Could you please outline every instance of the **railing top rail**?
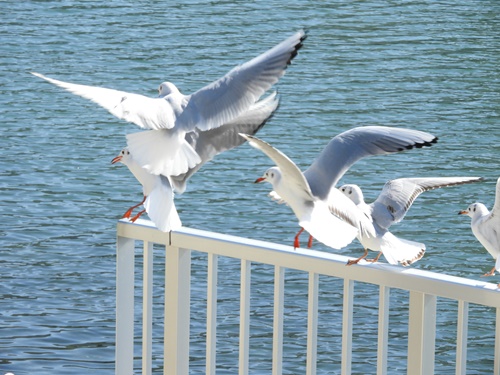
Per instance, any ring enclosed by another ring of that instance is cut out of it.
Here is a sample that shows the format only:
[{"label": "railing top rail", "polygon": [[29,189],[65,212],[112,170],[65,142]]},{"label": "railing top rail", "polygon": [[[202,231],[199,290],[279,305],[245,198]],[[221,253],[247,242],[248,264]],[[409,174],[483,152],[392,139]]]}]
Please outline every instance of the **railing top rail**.
[{"label": "railing top rail", "polygon": [[189,249],[202,252],[209,253],[294,269],[384,286],[434,295],[455,300],[460,300],[493,307],[500,307],[500,290],[496,284],[411,268],[405,268],[382,263],[362,263],[348,267],[345,266],[348,258],[341,255],[312,250],[302,249],[295,250],[289,246],[189,228],[182,228],[176,232],[166,233],[157,230],[150,221],[139,220],[135,223],[119,221],[117,227],[117,236]]}]

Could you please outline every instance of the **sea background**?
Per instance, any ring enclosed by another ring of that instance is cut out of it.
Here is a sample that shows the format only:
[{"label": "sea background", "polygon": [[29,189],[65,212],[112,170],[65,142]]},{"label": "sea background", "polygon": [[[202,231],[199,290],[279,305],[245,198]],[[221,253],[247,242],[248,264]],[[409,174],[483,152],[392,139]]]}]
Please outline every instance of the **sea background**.
[{"label": "sea background", "polygon": [[[470,219],[456,214],[475,200],[493,206],[496,180],[500,175],[500,4],[497,0],[445,1],[197,1],[7,1],[0,2],[0,209],[0,374],[114,374],[115,329],[115,256],[116,222],[127,208],[141,200],[141,188],[124,166],[111,166],[110,161],[125,145],[125,135],[139,128],[119,120],[98,106],[28,74],[33,70],[64,81],[108,87],[155,97],[159,83],[168,79],[188,94],[225,74],[229,69],[258,55],[303,27],[309,31],[303,48],[276,87],[282,100],[279,110],[258,135],[290,156],[304,170],[334,135],[357,126],[375,125],[414,128],[438,135],[440,142],[431,148],[366,159],[355,164],[340,182],[360,184],[368,201],[374,200],[386,180],[402,177],[431,176],[483,176],[485,182],[427,192],[418,198],[404,221],[391,229],[395,235],[427,244],[426,256],[412,267],[479,280],[495,263],[471,233]],[[193,176],[185,194],[176,196],[176,204],[184,226],[291,245],[298,224],[291,210],[268,199],[269,186],[251,183],[273,164],[262,154],[246,145],[219,156]],[[239,263],[232,259],[220,260],[219,283],[218,374],[236,374],[238,355],[238,312],[232,300],[239,294]],[[252,290],[250,373],[271,373],[272,267],[253,265]],[[307,274],[288,271],[285,301],[284,375],[305,373]],[[340,373],[341,281],[320,277],[320,306],[318,352],[318,374]],[[353,374],[376,373],[377,290],[370,285],[356,284],[353,354]],[[471,305],[469,335],[468,374],[487,374],[493,370],[494,310]],[[206,257],[193,252],[191,374],[204,374],[204,312]],[[436,374],[454,374],[456,323],[456,304],[438,299]],[[389,368],[391,374],[406,373],[407,293],[396,291],[392,293]],[[155,248],[155,304],[154,373],[161,373],[161,334],[163,249]],[[361,255],[362,247],[356,241],[338,253],[352,257]],[[315,250],[334,251],[315,242]],[[487,281],[500,283],[498,274]],[[136,365],[140,366],[138,345]]]}]

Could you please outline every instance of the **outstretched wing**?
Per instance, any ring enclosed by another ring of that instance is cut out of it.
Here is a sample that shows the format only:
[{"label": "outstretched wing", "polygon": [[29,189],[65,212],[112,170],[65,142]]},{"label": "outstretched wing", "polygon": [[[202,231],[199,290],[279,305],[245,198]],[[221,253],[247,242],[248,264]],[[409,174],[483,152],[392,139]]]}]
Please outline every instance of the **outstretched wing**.
[{"label": "outstretched wing", "polygon": [[[168,101],[163,98],[150,98],[142,95],[101,87],[84,85],[65,82],[50,78],[38,73],[31,72],[32,74],[66,90],[72,93],[87,99],[99,105],[107,110],[116,117],[135,124],[142,128],[155,130],[172,128],[175,124],[177,114],[181,109],[177,105],[173,107]],[[181,96],[179,102],[186,102],[186,97]]]},{"label": "outstretched wing", "polygon": [[332,139],[314,162],[304,173],[314,195],[326,200],[330,191],[337,183],[347,170],[357,161],[363,158],[376,155],[395,153],[414,148],[429,146],[437,142],[437,138],[431,134],[420,131],[401,128],[394,128],[379,126],[356,127],[338,135]]},{"label": "outstretched wing", "polygon": [[305,31],[301,30],[268,51],[245,63],[234,68],[224,76],[191,95],[189,102],[183,113],[179,118],[179,123],[192,129],[192,125],[203,131],[211,129],[233,120],[245,112],[268,90],[284,75],[287,67],[296,55],[306,37]]},{"label": "outstretched wing", "polygon": [[374,220],[380,226],[387,229],[393,224],[401,221],[404,217],[417,197],[422,193],[426,191],[444,187],[464,184],[476,182],[483,179],[479,177],[437,177],[433,178],[404,178],[392,180],[387,182],[376,201],[371,204],[372,208],[372,216]]},{"label": "outstretched wing", "polygon": [[313,194],[312,194],[307,181],[302,173],[295,163],[284,154],[283,153],[266,142],[259,139],[260,138],[245,134],[239,134],[248,141],[251,146],[260,150],[268,156],[280,169],[282,177],[287,185],[296,191],[297,198],[301,198],[306,201],[310,201],[314,200]]}]

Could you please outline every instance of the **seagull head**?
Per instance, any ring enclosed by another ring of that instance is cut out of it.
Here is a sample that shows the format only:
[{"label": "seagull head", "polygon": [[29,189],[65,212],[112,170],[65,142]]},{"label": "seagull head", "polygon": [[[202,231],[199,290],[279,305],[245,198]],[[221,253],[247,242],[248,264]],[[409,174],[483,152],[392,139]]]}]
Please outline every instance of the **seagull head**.
[{"label": "seagull head", "polygon": [[488,214],[489,211],[484,204],[480,203],[474,203],[470,205],[469,205],[467,209],[465,210],[459,211],[458,215],[466,215],[472,218],[473,219],[477,217],[482,216],[486,214]]},{"label": "seagull head", "polygon": [[120,162],[126,165],[128,162],[128,161],[132,159],[132,157],[128,148],[123,148],[119,154],[119,155],[112,159],[111,163],[114,164],[118,162]]},{"label": "seagull head", "polygon": [[361,190],[358,185],[352,184],[347,184],[340,187],[339,190],[352,201],[357,205],[365,201],[364,200],[363,194]]},{"label": "seagull head", "polygon": [[164,82],[162,83],[161,83],[158,89],[159,95],[160,98],[164,97],[173,93],[180,93],[176,86],[173,83],[169,82]]},{"label": "seagull head", "polygon": [[274,186],[280,182],[281,178],[281,172],[279,168],[277,167],[272,167],[267,170],[262,177],[257,178],[254,183],[260,183],[265,181],[270,183]]}]

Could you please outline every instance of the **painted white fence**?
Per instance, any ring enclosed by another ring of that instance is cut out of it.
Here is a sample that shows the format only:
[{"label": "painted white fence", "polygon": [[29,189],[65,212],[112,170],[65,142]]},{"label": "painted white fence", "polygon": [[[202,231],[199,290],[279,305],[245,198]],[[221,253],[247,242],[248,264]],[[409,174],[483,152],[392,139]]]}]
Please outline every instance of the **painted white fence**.
[{"label": "painted white fence", "polygon": [[216,375],[216,334],[218,257],[239,258],[241,262],[239,357],[239,375],[248,374],[249,364],[251,262],[275,266],[272,368],[272,375],[282,374],[284,291],[286,269],[302,270],[309,274],[307,324],[307,351],[306,374],[316,374],[318,299],[319,274],[344,279],[341,361],[341,374],[351,374],[354,282],[362,282],[379,285],[379,306],[377,364],[377,374],[387,374],[389,307],[391,287],[409,291],[408,355],[407,374],[429,375],[434,373],[437,296],[458,301],[458,319],[456,345],[456,374],[466,374],[469,303],[495,307],[496,313],[494,360],[494,374],[500,374],[500,291],[494,284],[379,263],[367,266],[345,266],[346,257],[328,253],[302,249],[294,251],[292,247],[186,228],[176,232],[164,233],[154,228],[150,222],[141,220],[134,224],[119,220],[117,228],[116,309],[116,375],[133,375],[134,357],[134,253],[136,239],[144,242],[143,266],[142,375],[152,374],[152,287],[153,243],[166,245],[164,327],[164,375],[189,374],[190,293],[191,250],[208,253],[206,344],[206,374]]}]

